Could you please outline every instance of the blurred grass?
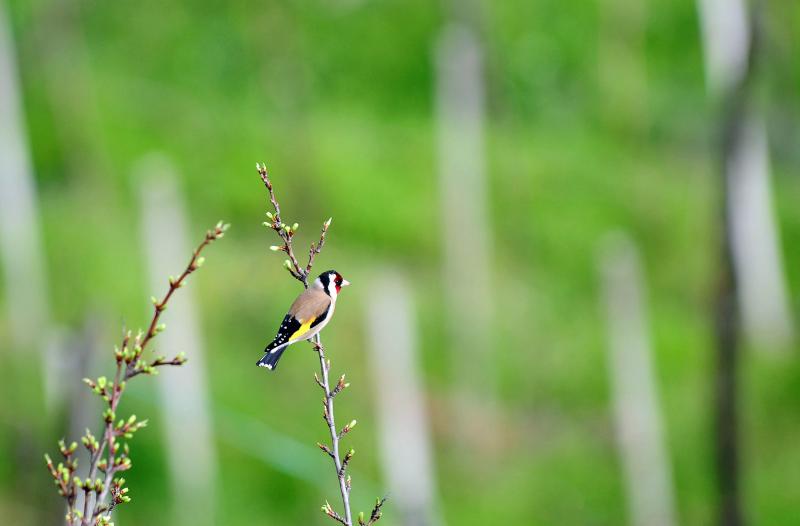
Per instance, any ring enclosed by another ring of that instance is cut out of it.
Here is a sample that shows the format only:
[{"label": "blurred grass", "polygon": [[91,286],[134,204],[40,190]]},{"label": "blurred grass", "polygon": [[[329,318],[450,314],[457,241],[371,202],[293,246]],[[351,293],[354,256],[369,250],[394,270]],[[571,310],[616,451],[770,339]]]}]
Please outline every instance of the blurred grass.
[{"label": "blurred grass", "polygon": [[[428,2],[271,2],[266,4],[169,2],[104,3],[13,0],[9,3],[18,49],[27,119],[39,187],[54,322],[77,331],[91,312],[101,318],[109,351],[123,322],[134,328],[144,323],[149,295],[141,254],[133,163],[152,149],[168,154],[180,169],[196,237],[221,217],[234,224],[228,236],[209,251],[207,264],[191,283],[202,315],[216,424],[229,423],[228,411],[309,446],[325,437],[312,376],[316,358],[300,345],[287,355],[279,374],[268,376],[251,364],[297,291],[267,247],[274,241],[260,225],[267,203],[253,163],[265,160],[273,175],[286,217],[300,222],[303,243],[312,241],[323,219],[334,216],[330,241],[316,268],[337,268],[357,285],[382,261],[403,267],[411,277],[419,310],[421,356],[433,419],[439,486],[447,523],[619,524],[625,521],[624,496],[610,422],[603,322],[599,308],[595,254],[599,239],[611,229],[626,229],[639,244],[646,273],[653,347],[682,524],[709,524],[714,516],[711,397],[713,357],[710,306],[715,278],[716,164],[713,141],[715,108],[706,101],[694,3],[650,1],[641,60],[648,84],[643,130],[633,131],[608,116],[597,80],[598,6],[592,2],[483,3],[489,117],[486,132],[491,221],[495,246],[492,278],[500,314],[496,343],[500,404],[492,414],[475,413],[505,447],[486,450],[480,440],[466,453],[450,430],[451,375],[443,322],[431,54],[444,13]],[[790,524],[800,500],[798,461],[800,374],[796,353],[774,357],[747,349],[743,372],[744,489],[749,517],[757,524]],[[62,422],[44,414],[37,361],[18,356],[3,373],[0,445],[12,461],[0,463],[0,514],[15,524],[40,524],[59,513],[39,456],[63,433]],[[219,437],[218,524],[323,524],[317,505],[337,492],[324,457],[316,458],[322,488],[263,461],[270,437],[249,437],[257,448],[233,447],[228,428]],[[336,370],[346,371],[354,389],[337,400],[337,413],[362,422],[349,440],[356,451],[354,483],[385,487],[378,463],[371,378],[365,364],[363,301],[357,293],[344,296],[326,339]],[[153,425],[136,438],[130,483],[135,503],[120,510],[120,523],[161,524],[170,502],[153,387],[143,380],[125,403],[125,409],[153,417]],[[780,60],[799,44],[790,24],[800,16],[799,6],[778,5],[770,15],[775,60],[765,65],[764,105],[772,126],[797,131],[796,71]],[[799,160],[777,133],[773,186],[795,312],[800,286]],[[389,501],[385,523],[397,524]],[[7,326],[1,323],[0,341],[7,341]]]}]

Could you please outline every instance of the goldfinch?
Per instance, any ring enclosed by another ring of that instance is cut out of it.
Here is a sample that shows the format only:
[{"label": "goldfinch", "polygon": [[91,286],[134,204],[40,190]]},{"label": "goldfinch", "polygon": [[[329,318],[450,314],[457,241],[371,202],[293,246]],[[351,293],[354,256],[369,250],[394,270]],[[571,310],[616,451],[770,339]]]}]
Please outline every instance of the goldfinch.
[{"label": "goldfinch", "polygon": [[282,323],[275,337],[265,348],[265,355],[257,362],[258,366],[272,370],[276,369],[278,360],[288,346],[299,341],[311,339],[325,327],[333,315],[337,297],[342,287],[351,284],[333,269],[322,273],[307,290],[300,294],[291,306]]}]

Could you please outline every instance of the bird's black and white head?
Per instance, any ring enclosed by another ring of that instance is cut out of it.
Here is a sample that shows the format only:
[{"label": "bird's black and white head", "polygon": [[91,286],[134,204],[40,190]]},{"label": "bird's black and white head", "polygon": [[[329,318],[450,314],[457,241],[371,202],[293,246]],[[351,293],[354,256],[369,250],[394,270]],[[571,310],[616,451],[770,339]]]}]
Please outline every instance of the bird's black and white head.
[{"label": "bird's black and white head", "polygon": [[323,272],[314,282],[313,286],[321,289],[330,296],[333,301],[335,301],[342,287],[350,285],[349,281],[345,280],[336,270],[330,270],[329,271]]}]

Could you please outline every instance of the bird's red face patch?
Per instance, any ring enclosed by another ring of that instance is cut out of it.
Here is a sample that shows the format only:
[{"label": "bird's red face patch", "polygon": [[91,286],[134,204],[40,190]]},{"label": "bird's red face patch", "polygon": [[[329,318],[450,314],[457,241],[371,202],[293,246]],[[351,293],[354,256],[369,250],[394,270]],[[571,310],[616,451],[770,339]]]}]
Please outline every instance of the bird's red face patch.
[{"label": "bird's red face patch", "polygon": [[341,288],[350,285],[350,282],[346,280],[337,272],[331,275],[332,280],[336,288],[336,293],[338,294],[340,292]]}]

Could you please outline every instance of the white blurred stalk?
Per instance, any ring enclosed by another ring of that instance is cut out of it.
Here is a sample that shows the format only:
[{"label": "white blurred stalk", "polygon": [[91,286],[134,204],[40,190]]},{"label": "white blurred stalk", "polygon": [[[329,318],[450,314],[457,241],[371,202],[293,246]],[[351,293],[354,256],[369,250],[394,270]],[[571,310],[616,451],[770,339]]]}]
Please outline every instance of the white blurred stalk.
[{"label": "white blurred stalk", "polygon": [[23,116],[15,49],[5,9],[5,3],[0,3],[0,253],[5,280],[7,318],[10,324],[12,346],[41,350],[41,339],[49,317],[49,307],[46,293],[47,287],[43,252],[41,239],[36,190]]},{"label": "white blurred stalk", "polygon": [[671,469],[662,429],[662,417],[652,363],[642,274],[636,248],[627,236],[617,233],[607,236],[601,245],[599,266],[608,337],[608,360],[617,443],[622,462],[630,525],[637,526],[671,526],[676,524]]},{"label": "white blurred stalk", "polygon": [[436,489],[431,441],[420,369],[418,361],[418,338],[413,304],[409,296],[410,282],[397,272],[385,269],[372,279],[367,293],[366,318],[369,338],[370,364],[377,391],[377,396],[382,463],[389,482],[389,495],[400,516],[400,523],[409,526],[436,526],[442,524],[435,501]]},{"label": "white blurred stalk", "polygon": [[0,2],[0,266],[4,275],[5,299],[5,316],[8,321],[10,341],[1,348],[15,351],[16,357],[32,352],[37,353],[42,369],[45,409],[49,414],[63,397],[64,391],[62,376],[66,363],[53,340],[57,335],[49,333],[50,313],[45,257],[41,235],[36,187],[25,126],[15,48],[4,2]]},{"label": "white blurred stalk", "polygon": [[[208,398],[207,375],[203,348],[193,298],[192,286],[171,298],[170,307],[163,315],[167,328],[155,342],[155,354],[170,356],[185,352],[189,361],[184,365],[163,372],[158,381],[170,479],[174,496],[171,524],[199,526],[214,524],[215,483],[217,468]],[[150,155],[139,162],[135,169],[136,178],[141,184],[141,229],[153,295],[161,294],[167,285],[167,277],[185,267],[192,250],[187,240],[188,221],[185,204],[178,190],[174,168],[168,160],[158,155]]]},{"label": "white blurred stalk", "polygon": [[717,97],[733,88],[745,72],[748,52],[751,37],[746,0],[697,0],[704,56],[706,80],[709,90]]},{"label": "white blurred stalk", "polygon": [[456,388],[468,407],[472,402],[466,398],[492,403],[496,386],[494,355],[489,333],[493,313],[490,280],[490,255],[492,251],[486,176],[484,135],[485,105],[482,54],[479,43],[472,30],[463,25],[453,24],[442,29],[436,47],[436,113],[438,132],[438,164],[443,253],[443,279],[448,342],[451,347],[453,377],[458,383]]},{"label": "white blurred stalk", "polygon": [[[787,348],[795,338],[777,225],[773,209],[769,173],[768,141],[763,118],[751,105],[744,114],[740,134],[731,153],[723,162],[726,173],[734,265],[738,287],[739,302],[745,333],[750,341],[768,348]],[[698,0],[707,84],[711,95],[717,99],[729,97],[736,88],[745,74],[752,35],[747,4],[744,0]]]}]

